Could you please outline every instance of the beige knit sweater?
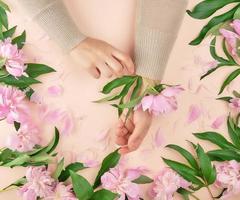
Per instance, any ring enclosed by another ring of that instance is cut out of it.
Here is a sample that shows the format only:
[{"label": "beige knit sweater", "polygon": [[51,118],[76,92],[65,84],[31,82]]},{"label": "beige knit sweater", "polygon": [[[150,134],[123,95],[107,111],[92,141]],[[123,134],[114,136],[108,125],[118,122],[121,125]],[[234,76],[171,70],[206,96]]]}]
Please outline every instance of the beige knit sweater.
[{"label": "beige knit sweater", "polygon": [[[138,7],[136,19],[137,23],[136,22],[135,52],[134,57],[137,75],[138,74],[148,78],[156,80],[161,80],[168,61],[168,59],[175,41],[180,27],[188,0],[138,0]],[[30,16],[36,20],[49,35],[53,39],[66,51],[69,51],[80,43],[80,42],[87,37],[81,34],[69,15],[61,0],[18,0],[23,7],[28,12]]]}]

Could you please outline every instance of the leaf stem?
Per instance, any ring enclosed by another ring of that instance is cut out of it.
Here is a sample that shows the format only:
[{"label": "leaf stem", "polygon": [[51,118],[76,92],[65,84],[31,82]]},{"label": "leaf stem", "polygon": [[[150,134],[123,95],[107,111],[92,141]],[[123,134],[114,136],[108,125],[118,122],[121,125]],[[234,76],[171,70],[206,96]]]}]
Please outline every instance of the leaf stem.
[{"label": "leaf stem", "polygon": [[190,196],[197,200],[200,200],[198,197],[191,193]]},{"label": "leaf stem", "polygon": [[207,189],[210,195],[212,200],[216,200],[215,199],[209,187],[210,186],[206,186]]}]

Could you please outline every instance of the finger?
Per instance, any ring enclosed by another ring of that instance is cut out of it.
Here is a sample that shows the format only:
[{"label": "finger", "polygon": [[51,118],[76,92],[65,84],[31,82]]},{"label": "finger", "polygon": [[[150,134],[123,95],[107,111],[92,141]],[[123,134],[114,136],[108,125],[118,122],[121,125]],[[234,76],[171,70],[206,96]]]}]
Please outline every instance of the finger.
[{"label": "finger", "polygon": [[113,70],[116,75],[122,75],[123,73],[123,67],[121,63],[113,57],[108,57],[106,60],[107,65]]},{"label": "finger", "polygon": [[87,69],[87,70],[93,77],[97,79],[100,78],[100,74],[99,70],[95,67],[91,67]]},{"label": "finger", "polygon": [[126,127],[121,127],[123,128],[118,128],[117,130],[117,134],[115,135],[120,136],[124,136],[128,134],[129,132]]},{"label": "finger", "polygon": [[96,65],[100,71],[101,75],[102,75],[107,78],[111,78],[113,74],[112,70],[104,63],[99,62],[99,63],[96,64]]},{"label": "finger", "polygon": [[130,151],[128,147],[126,146],[122,147],[121,147],[118,152],[123,155],[129,153]]},{"label": "finger", "polygon": [[119,146],[127,145],[128,141],[127,138],[123,137],[116,137],[116,144],[121,145]]},{"label": "finger", "polygon": [[131,74],[132,74],[136,71],[135,70],[134,64],[130,56],[126,54],[121,52],[122,51],[114,50],[112,54],[114,57],[122,62],[125,67],[126,65],[127,71]]}]

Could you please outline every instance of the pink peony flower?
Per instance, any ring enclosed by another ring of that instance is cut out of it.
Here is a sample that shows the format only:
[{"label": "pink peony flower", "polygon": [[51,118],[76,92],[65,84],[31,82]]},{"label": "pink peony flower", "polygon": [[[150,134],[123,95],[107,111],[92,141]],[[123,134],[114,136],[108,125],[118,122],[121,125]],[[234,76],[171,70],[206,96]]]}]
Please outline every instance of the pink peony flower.
[{"label": "pink peony flower", "polygon": [[151,189],[150,194],[153,199],[154,200],[173,200],[173,196],[176,191],[180,188],[188,188],[191,184],[184,179],[171,169],[169,168],[163,168],[165,169],[161,170],[159,174],[155,179]]},{"label": "pink peony flower", "polygon": [[47,171],[45,167],[30,167],[27,169],[26,176],[27,182],[19,191],[24,200],[35,200],[38,198],[36,197],[43,198],[53,195],[55,186],[56,186],[55,180],[51,177],[49,172]]},{"label": "pink peony flower", "polygon": [[2,42],[0,42],[0,59],[5,59],[5,66],[8,73],[16,77],[20,77],[20,76],[24,75],[24,71],[26,68],[24,64],[23,54],[21,50],[18,50],[18,49],[17,45],[13,45],[11,42],[11,38],[7,39]]},{"label": "pink peony flower", "polygon": [[61,182],[59,183],[58,183],[54,191],[54,193],[49,196],[44,198],[44,200],[77,200],[77,199],[73,193],[72,189],[72,185],[68,185],[66,186]]},{"label": "pink peony flower", "polygon": [[140,103],[134,108],[137,109],[142,108],[143,112],[147,110],[152,114],[156,116],[160,115],[162,113],[168,113],[177,109],[177,104],[176,95],[178,95],[182,90],[183,92],[183,88],[182,88],[178,86],[174,87],[169,87],[165,89],[158,95],[150,95],[143,97],[143,98]]},{"label": "pink peony flower", "polygon": [[223,36],[226,40],[229,47],[230,53],[234,56],[238,55],[237,54],[237,40],[240,38],[239,35],[231,31],[224,29],[220,29],[219,31]]},{"label": "pink peony flower", "polygon": [[140,175],[138,172],[136,172],[125,170],[120,166],[117,166],[117,167],[110,169],[110,171],[105,173],[101,178],[102,187],[105,189],[109,190],[120,195],[120,198],[117,200],[125,200],[125,196],[127,196],[129,200],[140,200],[140,190],[139,186],[135,183],[131,182],[135,179]]},{"label": "pink peony flower", "polygon": [[8,138],[7,143],[7,147],[13,150],[15,150],[21,152],[25,152],[33,150],[33,149],[38,143],[39,145],[41,140],[39,134],[39,130],[33,125],[29,123],[27,124],[22,124],[20,128],[17,133],[11,134]]},{"label": "pink peony flower", "polygon": [[6,118],[7,122],[9,123],[13,123],[14,121],[18,122],[22,122],[26,121],[27,116],[29,112],[25,99],[25,94],[21,91],[13,87],[0,86],[0,118],[1,120]]},{"label": "pink peony flower", "polygon": [[237,112],[240,112],[240,98],[235,98],[231,99],[229,104],[230,108],[231,108]]},{"label": "pink peony flower", "polygon": [[222,194],[224,195],[220,198],[222,199],[225,199],[230,197],[232,195],[238,194],[240,191],[240,163],[239,163],[234,160],[230,161],[229,161],[222,163],[218,163],[216,164],[217,178],[215,184],[218,187],[222,189],[224,188],[228,189]]}]

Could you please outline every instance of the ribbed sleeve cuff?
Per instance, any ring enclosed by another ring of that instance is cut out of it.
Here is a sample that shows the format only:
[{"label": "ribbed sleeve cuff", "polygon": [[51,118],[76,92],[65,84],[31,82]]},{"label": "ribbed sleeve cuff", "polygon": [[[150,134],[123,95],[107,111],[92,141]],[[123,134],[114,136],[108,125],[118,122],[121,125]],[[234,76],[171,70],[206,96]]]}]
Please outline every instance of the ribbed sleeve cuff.
[{"label": "ribbed sleeve cuff", "polygon": [[35,7],[34,4],[30,4],[24,5],[26,9],[35,9],[36,12],[33,15],[33,11],[31,10],[28,11],[33,18],[47,33],[50,37],[51,39],[55,40],[58,44],[63,50],[64,52],[68,52],[73,48],[78,45],[81,41],[85,39],[86,37],[80,32],[68,13],[66,8],[61,0],[50,1],[48,0],[46,5],[39,10],[39,6]]},{"label": "ribbed sleeve cuff", "polygon": [[174,43],[176,39],[176,36],[171,34],[161,32],[161,31],[153,29],[147,28],[143,28],[143,27],[138,30],[139,31],[136,37],[135,50],[135,65],[137,66],[136,73],[139,75],[155,80],[160,80],[164,77],[163,76],[169,57],[171,51]]}]

